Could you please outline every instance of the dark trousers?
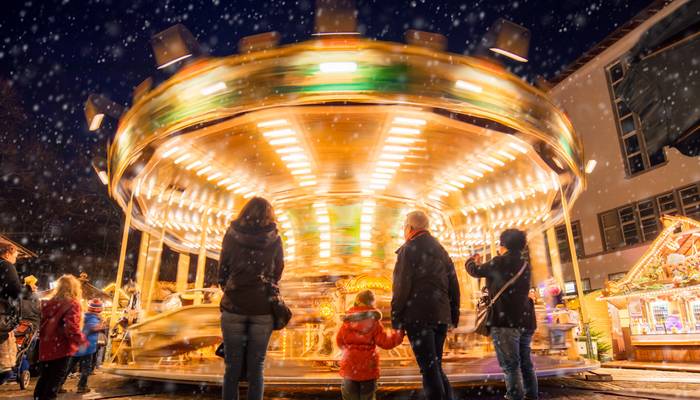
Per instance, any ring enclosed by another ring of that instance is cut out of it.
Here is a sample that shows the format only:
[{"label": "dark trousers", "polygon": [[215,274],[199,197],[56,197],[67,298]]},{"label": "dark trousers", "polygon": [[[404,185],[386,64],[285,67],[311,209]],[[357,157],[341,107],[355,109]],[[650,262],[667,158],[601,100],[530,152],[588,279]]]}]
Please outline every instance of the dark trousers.
[{"label": "dark trousers", "polygon": [[37,382],[34,392],[34,400],[51,400],[56,399],[58,391],[59,390],[66,373],[70,357],[65,357],[59,359],[48,361],[43,361],[39,363],[40,376]]},{"label": "dark trousers", "polygon": [[407,325],[405,329],[422,375],[423,387],[424,393],[427,400],[451,400],[454,396],[448,379],[442,368],[442,359],[444,343],[447,335],[447,324],[418,324],[416,325]]},{"label": "dark trousers", "polygon": [[344,379],[341,385],[342,400],[376,400],[376,395],[377,384],[376,380],[361,381],[357,381],[346,379]]},{"label": "dark trousers", "polygon": [[239,400],[238,390],[244,364],[246,368],[245,376],[248,382],[248,389],[247,396],[248,400],[262,400],[264,391],[263,371],[266,352],[273,329],[273,315],[255,315],[249,316],[222,312],[221,326],[223,335],[225,356],[225,370],[222,393],[223,400]]},{"label": "dark trousers", "polygon": [[89,377],[92,373],[94,366],[94,354],[84,355],[86,356],[75,357],[71,357],[65,374],[62,382],[60,387],[62,387],[65,381],[76,365],[79,365],[80,374],[80,378],[78,384],[78,388],[87,388],[87,382]]}]

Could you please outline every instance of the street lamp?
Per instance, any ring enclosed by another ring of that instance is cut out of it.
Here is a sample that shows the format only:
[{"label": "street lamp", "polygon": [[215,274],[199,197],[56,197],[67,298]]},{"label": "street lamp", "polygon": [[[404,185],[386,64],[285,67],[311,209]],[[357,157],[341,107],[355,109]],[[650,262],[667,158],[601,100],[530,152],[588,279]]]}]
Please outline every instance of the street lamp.
[{"label": "street lamp", "polygon": [[162,69],[183,60],[191,57],[200,55],[202,52],[198,42],[190,31],[183,24],[177,24],[158,33],[151,38],[151,43],[158,69]]},{"label": "street lamp", "polygon": [[495,53],[500,54],[520,62],[527,62],[531,34],[527,28],[502,18],[499,18],[491,27],[487,33],[482,39],[481,46]]},{"label": "street lamp", "polygon": [[96,131],[101,125],[105,115],[107,115],[113,118],[118,119],[121,115],[124,108],[106,97],[98,94],[90,94],[85,105],[85,117],[90,131]]}]

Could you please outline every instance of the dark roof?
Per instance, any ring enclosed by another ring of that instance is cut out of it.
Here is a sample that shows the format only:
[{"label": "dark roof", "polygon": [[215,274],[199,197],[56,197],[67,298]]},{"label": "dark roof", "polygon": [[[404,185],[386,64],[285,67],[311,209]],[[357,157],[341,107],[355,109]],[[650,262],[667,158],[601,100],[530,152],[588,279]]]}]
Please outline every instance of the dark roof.
[{"label": "dark roof", "polygon": [[672,0],[654,0],[652,3],[627,22],[619,27],[591,49],[586,52],[573,62],[567,66],[555,76],[548,81],[553,85],[556,85],[564,80],[584,65],[603,52],[630,32],[635,29],[666,6],[672,2]]}]

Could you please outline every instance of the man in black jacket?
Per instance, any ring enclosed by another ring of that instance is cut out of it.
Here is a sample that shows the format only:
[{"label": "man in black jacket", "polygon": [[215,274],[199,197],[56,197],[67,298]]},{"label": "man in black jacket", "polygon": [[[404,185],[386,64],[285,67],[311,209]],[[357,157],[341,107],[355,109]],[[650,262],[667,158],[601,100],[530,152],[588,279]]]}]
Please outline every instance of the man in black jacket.
[{"label": "man in black jacket", "polygon": [[479,255],[469,258],[465,264],[468,274],[477,278],[486,278],[486,285],[490,296],[494,296],[524,267],[523,273],[506,289],[494,304],[488,316],[487,322],[494,345],[499,364],[504,371],[507,391],[506,398],[510,400],[538,399],[538,384],[531,357],[531,342],[536,326],[536,320],[533,301],[529,297],[531,273],[526,247],[526,233],[515,229],[507,229],[500,236],[501,254],[479,266],[481,259]]},{"label": "man in black jacket", "polygon": [[19,321],[19,302],[21,287],[17,272],[14,265],[16,261],[18,253],[17,248],[11,243],[0,240],[0,355],[0,373],[4,369],[11,367],[14,360],[11,360],[9,356],[15,348],[14,336],[12,331]]},{"label": "man in black jacket", "polygon": [[426,214],[420,211],[414,211],[408,214],[404,227],[404,235],[406,242],[397,251],[397,258],[393,277],[392,324],[395,329],[402,329],[406,331],[422,375],[425,395],[428,400],[453,399],[452,389],[446,376],[442,369],[442,352],[448,329],[457,326],[459,318],[460,292],[454,265],[448,254],[438,241],[429,234],[429,220]]}]

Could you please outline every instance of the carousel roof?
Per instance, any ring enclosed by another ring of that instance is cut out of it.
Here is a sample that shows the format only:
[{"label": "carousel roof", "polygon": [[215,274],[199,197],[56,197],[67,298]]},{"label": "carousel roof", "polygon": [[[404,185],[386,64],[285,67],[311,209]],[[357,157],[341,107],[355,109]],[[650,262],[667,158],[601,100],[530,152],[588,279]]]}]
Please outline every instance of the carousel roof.
[{"label": "carousel roof", "polygon": [[630,297],[653,297],[665,294],[675,294],[700,290],[700,222],[688,217],[664,215],[662,219],[664,228],[657,238],[653,241],[644,254],[625,276],[620,280],[608,283],[601,299],[609,300]]},{"label": "carousel roof", "polygon": [[[566,116],[542,93],[494,62],[414,46],[348,37],[321,36],[311,41],[256,52],[194,61],[137,101],[120,121],[116,136],[109,149],[109,190],[124,210],[133,195],[133,225],[141,230],[164,235],[165,244],[179,251],[194,252],[204,243],[210,257],[217,258],[225,228],[247,199],[258,194],[273,201],[287,245],[297,242],[299,255],[309,253],[300,240],[314,232],[322,256],[328,252],[344,239],[330,238],[340,225],[356,238],[364,257],[381,258],[388,251],[366,243],[398,232],[397,215],[416,206],[430,211],[438,235],[452,243],[452,249],[473,247],[487,242],[485,225],[539,230],[561,219],[560,188],[572,203],[584,187],[582,146]],[[208,233],[202,242],[202,229]]]}]

